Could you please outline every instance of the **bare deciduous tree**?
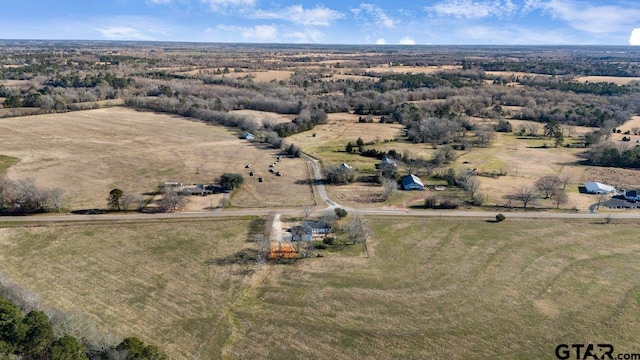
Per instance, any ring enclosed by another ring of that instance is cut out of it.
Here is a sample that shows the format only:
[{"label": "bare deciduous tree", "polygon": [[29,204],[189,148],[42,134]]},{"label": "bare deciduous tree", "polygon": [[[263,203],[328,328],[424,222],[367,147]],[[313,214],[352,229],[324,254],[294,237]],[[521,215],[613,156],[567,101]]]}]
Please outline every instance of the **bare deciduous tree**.
[{"label": "bare deciduous tree", "polygon": [[385,201],[398,190],[398,184],[396,180],[395,179],[387,178],[383,178],[382,182],[383,190],[383,197]]},{"label": "bare deciduous tree", "polygon": [[476,178],[475,176],[472,176],[467,179],[466,180],[462,185],[466,191],[467,191],[470,195],[473,200],[480,186],[480,183]]},{"label": "bare deciduous tree", "polygon": [[557,191],[559,187],[562,182],[558,176],[554,175],[547,175],[542,177],[535,182],[535,186],[538,190],[544,194],[545,198],[549,198]]},{"label": "bare deciduous tree", "polygon": [[51,206],[58,212],[62,210],[64,199],[64,191],[59,188],[55,188],[50,190],[48,196]]},{"label": "bare deciduous tree", "polygon": [[302,208],[302,210],[304,221],[308,221],[312,213],[313,213],[314,209],[312,206],[308,205],[303,205]]},{"label": "bare deciduous tree", "polygon": [[528,131],[530,136],[536,136],[540,127],[540,125],[536,123],[532,122],[530,122],[526,124],[526,127]]},{"label": "bare deciduous tree", "polygon": [[523,208],[527,208],[527,205],[534,203],[537,198],[537,196],[534,188],[532,187],[522,187],[517,189],[513,196],[514,199],[522,202],[523,204]]},{"label": "bare deciduous tree", "polygon": [[563,186],[562,185],[562,190],[565,190],[568,184],[573,178],[572,174],[566,173],[562,175],[559,178]]},{"label": "bare deciduous tree", "polygon": [[360,214],[356,214],[352,216],[350,221],[346,226],[346,230],[349,238],[354,244],[361,243],[364,247],[368,258],[369,256],[367,242],[371,234],[371,229],[367,226],[367,222]]},{"label": "bare deciduous tree", "polygon": [[174,191],[166,191],[161,201],[161,208],[167,211],[175,211],[185,206],[186,202],[185,197],[181,195]]},{"label": "bare deciduous tree", "polygon": [[565,205],[568,201],[568,197],[566,193],[562,190],[556,190],[553,195],[554,201],[556,205],[556,208],[559,209],[560,205]]}]

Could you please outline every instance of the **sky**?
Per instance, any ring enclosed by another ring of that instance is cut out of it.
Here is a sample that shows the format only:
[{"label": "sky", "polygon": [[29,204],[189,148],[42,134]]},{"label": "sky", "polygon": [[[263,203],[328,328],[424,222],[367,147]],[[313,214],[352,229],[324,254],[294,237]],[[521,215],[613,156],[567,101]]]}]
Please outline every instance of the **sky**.
[{"label": "sky", "polygon": [[415,0],[328,0],[322,1],[268,0],[4,0],[0,16],[0,39],[101,40],[132,40],[245,43],[279,43],[443,45],[640,45],[640,0]]}]

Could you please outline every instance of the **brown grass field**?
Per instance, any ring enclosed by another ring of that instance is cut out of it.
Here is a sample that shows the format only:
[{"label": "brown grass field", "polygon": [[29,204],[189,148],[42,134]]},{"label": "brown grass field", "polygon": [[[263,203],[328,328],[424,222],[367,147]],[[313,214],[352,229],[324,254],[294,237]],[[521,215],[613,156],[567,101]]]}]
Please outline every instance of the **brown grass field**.
[{"label": "brown grass field", "polygon": [[[236,134],[224,127],[208,125],[200,122],[169,115],[135,111],[123,108],[109,108],[95,110],[7,119],[0,119],[0,155],[15,157],[21,160],[7,170],[8,177],[15,179],[33,177],[39,186],[63,188],[67,194],[69,208],[106,207],[106,194],[116,186],[126,192],[141,193],[153,191],[164,181],[175,180],[187,183],[211,183],[224,172],[241,173],[245,178],[247,185],[234,194],[232,204],[240,207],[293,206],[314,203],[309,185],[297,183],[307,178],[307,165],[303,160],[286,158],[277,167],[285,176],[276,177],[268,172],[268,167],[276,158],[277,150],[267,150],[238,138]],[[256,178],[249,178],[245,165],[250,163],[257,176],[265,176],[265,183],[258,184]]]},{"label": "brown grass field", "polygon": [[0,231],[0,268],[7,276],[39,293],[45,304],[66,311],[83,313],[95,320],[101,330],[120,336],[135,335],[164,349],[172,359],[251,358],[415,359],[436,358],[459,359],[480,358],[511,359],[553,358],[557,343],[613,343],[617,352],[636,352],[640,301],[640,246],[637,242],[638,221],[607,224],[602,220],[514,220],[507,216],[507,221],[497,224],[480,220],[432,219],[369,219],[375,234],[369,243],[371,257],[367,258],[361,251],[325,252],[325,257],[308,259],[292,265],[268,265],[262,269],[238,256],[254,245],[245,241],[253,220],[195,221],[73,225],[43,227],[5,228]]},{"label": "brown grass field", "polygon": [[297,116],[293,115],[279,114],[271,112],[260,111],[243,109],[244,110],[233,110],[229,112],[231,113],[248,116],[255,121],[255,123],[261,126],[266,121],[277,124],[282,123],[289,123]]},{"label": "brown grass field", "polygon": [[583,82],[600,82],[613,83],[617,85],[628,85],[632,82],[640,81],[640,77],[627,77],[605,76],[585,76],[576,78],[576,81]]}]

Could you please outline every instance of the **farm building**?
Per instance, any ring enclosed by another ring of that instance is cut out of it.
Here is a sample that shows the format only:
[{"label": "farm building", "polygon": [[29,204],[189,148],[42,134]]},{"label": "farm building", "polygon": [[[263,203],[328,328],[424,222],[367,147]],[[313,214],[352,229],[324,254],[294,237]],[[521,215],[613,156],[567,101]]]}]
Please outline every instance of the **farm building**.
[{"label": "farm building", "polygon": [[397,169],[398,167],[397,163],[395,160],[388,158],[390,157],[384,156],[380,163],[375,165],[377,169],[389,168]]},{"label": "farm building", "polygon": [[412,174],[409,174],[401,179],[402,187],[403,190],[424,190],[424,185],[420,179],[416,176]]},{"label": "farm building", "polygon": [[627,201],[636,202],[640,201],[640,189],[637,189],[633,190],[628,190],[630,191],[623,190],[623,194],[625,198]]},{"label": "farm building", "polygon": [[616,189],[612,186],[604,184],[597,182],[586,182],[584,185],[587,193],[594,194],[604,194],[615,193]]},{"label": "farm building", "polygon": [[214,190],[215,189],[211,186],[206,186],[202,184],[196,184],[195,186],[189,187],[185,187],[180,191],[184,195],[199,195],[203,196],[213,194]]},{"label": "farm building", "polygon": [[242,139],[250,140],[254,140],[255,138],[255,137],[252,133],[248,132],[244,132],[240,137]]},{"label": "farm building", "polygon": [[166,181],[164,184],[165,187],[181,187],[183,186],[182,182],[174,181]]}]

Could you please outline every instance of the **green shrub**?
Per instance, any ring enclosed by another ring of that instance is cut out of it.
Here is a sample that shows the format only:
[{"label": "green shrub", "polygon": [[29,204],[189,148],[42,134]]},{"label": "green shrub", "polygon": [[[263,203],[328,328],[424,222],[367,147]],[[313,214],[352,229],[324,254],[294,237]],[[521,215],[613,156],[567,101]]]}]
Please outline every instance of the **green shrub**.
[{"label": "green shrub", "polygon": [[341,219],[347,216],[348,214],[346,210],[342,208],[335,208],[334,211],[337,217]]},{"label": "green shrub", "polygon": [[505,220],[507,218],[502,214],[500,213],[496,215],[496,220],[497,222],[501,222]]}]

